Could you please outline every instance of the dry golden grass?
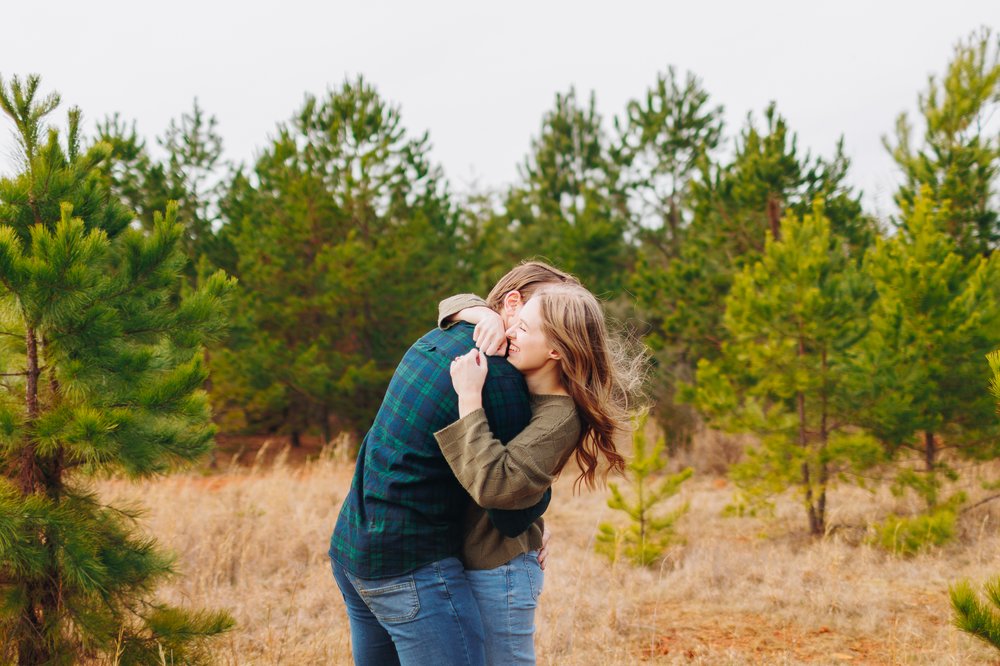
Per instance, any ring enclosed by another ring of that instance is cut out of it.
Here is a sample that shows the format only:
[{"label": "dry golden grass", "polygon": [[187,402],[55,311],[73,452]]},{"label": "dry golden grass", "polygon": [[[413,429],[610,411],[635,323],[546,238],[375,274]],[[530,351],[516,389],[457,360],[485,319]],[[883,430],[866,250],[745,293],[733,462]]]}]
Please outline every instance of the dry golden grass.
[{"label": "dry golden grass", "polygon": [[[548,518],[555,535],[538,622],[537,646],[540,664],[846,664],[987,664],[997,653],[951,628],[947,585],[963,576],[978,584],[1000,570],[999,509],[986,504],[964,519],[961,540],[947,548],[905,561],[862,544],[856,531],[841,530],[818,542],[805,537],[802,511],[791,499],[780,504],[774,520],[728,519],[719,515],[732,494],[723,480],[701,477],[686,484],[683,492],[692,508],[679,525],[687,543],[676,547],[658,569],[640,570],[621,563],[613,565],[592,551],[598,522],[616,519],[601,492],[572,496],[570,477],[559,482]],[[176,553],[182,575],[159,592],[162,599],[191,606],[230,608],[239,627],[217,643],[220,664],[350,664],[349,632],[342,602],[331,575],[326,554],[329,537],[354,464],[328,457],[304,465],[237,468],[211,476],[185,475],[137,485],[115,480],[100,483],[100,493],[112,501],[137,500],[149,508],[143,525]],[[831,497],[832,524],[861,524],[894,506],[891,497],[844,489]]]}]

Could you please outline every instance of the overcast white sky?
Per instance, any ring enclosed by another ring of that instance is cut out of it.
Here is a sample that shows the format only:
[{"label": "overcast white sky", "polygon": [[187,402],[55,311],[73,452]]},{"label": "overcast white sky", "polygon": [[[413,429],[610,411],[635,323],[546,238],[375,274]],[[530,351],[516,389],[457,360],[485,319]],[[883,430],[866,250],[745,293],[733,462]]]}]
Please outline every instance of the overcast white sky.
[{"label": "overcast white sky", "polygon": [[[401,106],[403,122],[412,134],[429,130],[433,157],[459,192],[475,180],[482,187],[498,187],[512,181],[556,93],[574,85],[583,97],[595,90],[599,110],[608,122],[631,98],[640,97],[669,64],[698,75],[715,102],[725,107],[728,137],[739,131],[749,110],[758,115],[771,99],[798,134],[800,147],[827,156],[842,133],[853,162],[853,183],[865,191],[868,206],[889,214],[896,174],[880,142],[902,110],[912,112],[929,74],[943,72],[955,42],[984,24],[1000,30],[1000,0],[900,1],[895,0],[676,2],[511,0],[489,3],[473,1],[235,2],[175,0],[171,2],[50,0],[42,3],[4,3],[0,12],[0,75],[40,73],[46,90],[60,92],[64,106],[81,106],[91,130],[95,121],[115,111],[136,122],[151,144],[171,119],[191,109],[193,97],[218,118],[229,160],[249,161],[276,127],[299,107],[306,92],[320,93],[362,73],[384,97]],[[0,134],[4,154],[9,154],[9,135]]]}]

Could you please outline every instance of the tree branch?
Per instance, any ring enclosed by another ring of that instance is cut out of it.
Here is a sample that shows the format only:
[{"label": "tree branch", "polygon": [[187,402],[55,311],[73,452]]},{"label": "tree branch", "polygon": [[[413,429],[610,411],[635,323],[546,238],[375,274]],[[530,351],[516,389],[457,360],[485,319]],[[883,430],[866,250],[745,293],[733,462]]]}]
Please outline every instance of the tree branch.
[{"label": "tree branch", "polygon": [[1000,499],[1000,494],[996,494],[988,497],[973,504],[962,508],[959,512],[963,514],[977,507],[997,499]]}]

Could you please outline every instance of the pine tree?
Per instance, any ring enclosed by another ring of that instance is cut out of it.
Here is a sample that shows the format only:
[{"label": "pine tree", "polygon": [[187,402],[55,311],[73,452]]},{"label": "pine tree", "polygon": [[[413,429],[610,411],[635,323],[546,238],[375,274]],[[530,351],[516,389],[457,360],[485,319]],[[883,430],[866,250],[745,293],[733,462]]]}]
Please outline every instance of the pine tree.
[{"label": "pine tree", "polygon": [[222,266],[227,248],[220,247],[220,238],[215,227],[221,223],[217,200],[221,197],[222,171],[226,166],[223,157],[223,142],[217,128],[218,122],[215,116],[207,114],[195,98],[191,113],[182,114],[180,120],[171,120],[164,134],[158,141],[167,154],[167,160],[163,167],[164,189],[169,200],[177,201],[178,221],[183,225],[182,247],[191,261],[187,269],[189,279],[196,280],[198,263],[204,257],[211,266]]},{"label": "pine tree", "polygon": [[668,463],[665,455],[666,439],[661,435],[648,451],[645,430],[648,413],[637,420],[633,435],[633,454],[627,465],[626,473],[631,479],[633,500],[629,501],[616,483],[608,483],[612,495],[608,502],[609,509],[624,512],[631,521],[623,529],[607,522],[600,524],[596,540],[596,550],[615,561],[621,552],[636,565],[649,566],[662,557],[666,548],[677,539],[674,529],[675,522],[688,511],[687,503],[668,513],[657,515],[659,505],[677,493],[680,487],[694,472],[690,467],[678,473],[662,475]]},{"label": "pine tree", "polygon": [[655,317],[656,337],[650,341],[657,345],[673,347],[676,359],[693,367],[701,358],[716,359],[724,341],[721,306],[737,272],[759,260],[768,239],[780,239],[780,221],[786,214],[803,215],[810,213],[813,201],[821,197],[832,231],[858,261],[877,233],[874,222],[862,214],[859,196],[845,183],[849,164],[841,142],[828,160],[800,154],[796,137],[772,103],[765,111],[765,125],[760,128],[751,116],[737,140],[734,158],[728,165],[702,160],[702,174],[690,180],[691,221],[677,255],[660,271],[641,264],[631,285],[638,298]]},{"label": "pine tree", "polygon": [[933,200],[949,204],[942,226],[965,258],[990,255],[1000,241],[1000,216],[997,211],[997,180],[1000,173],[1000,136],[990,131],[991,121],[1000,110],[1000,36],[985,28],[956,45],[953,58],[941,80],[930,77],[927,91],[918,98],[924,133],[921,142],[914,142],[914,129],[905,113],[897,119],[895,142],[885,137],[884,143],[901,169],[905,180],[895,196],[901,209],[912,209],[923,188],[929,188]]},{"label": "pine tree", "polygon": [[135,123],[127,124],[116,114],[99,123],[95,141],[112,145],[112,158],[103,165],[113,192],[134,211],[140,223],[147,229],[152,229],[155,215],[163,210],[169,201],[177,202],[177,221],[183,226],[182,247],[190,261],[184,268],[190,284],[196,285],[200,263],[233,271],[235,267],[232,248],[216,228],[221,224],[219,202],[222,195],[223,143],[217,129],[218,121],[214,116],[207,114],[195,98],[191,113],[184,113],[179,120],[171,120],[163,135],[157,138],[157,142],[166,154],[163,160],[154,159],[136,130]]},{"label": "pine tree", "polygon": [[[967,581],[962,581],[949,588],[951,602],[954,613],[953,622],[961,630],[981,639],[1000,650],[1000,577],[995,577],[986,583],[984,588],[989,604],[983,603]],[[992,375],[990,386],[993,403],[1000,406],[1000,351],[994,351],[987,356]]]},{"label": "pine tree", "polygon": [[510,270],[510,265],[503,264],[501,258],[509,248],[498,248],[498,239],[504,238],[508,234],[509,223],[503,204],[505,193],[501,190],[482,188],[475,183],[456,196],[457,232],[460,251],[454,262],[456,294],[463,289],[475,294],[487,294],[499,278]]},{"label": "pine tree", "polygon": [[359,431],[370,423],[392,372],[409,343],[434,325],[434,303],[462,284],[456,259],[460,240],[456,218],[439,168],[430,163],[428,136],[408,137],[398,109],[386,102],[370,84],[359,78],[320,98],[309,96],[290,122],[282,125],[251,171],[236,173],[222,206],[227,220],[222,233],[237,251],[237,276],[241,281],[237,320],[228,349],[213,357],[214,397],[234,421],[290,434],[294,444],[307,432],[318,430],[327,442],[336,428]]},{"label": "pine tree", "polygon": [[684,356],[684,342],[673,338],[665,329],[672,305],[664,302],[664,295],[682,296],[669,290],[677,278],[676,266],[690,231],[693,215],[693,185],[707,173],[707,164],[720,144],[723,126],[721,106],[710,106],[709,96],[695,76],[689,73],[682,83],[672,66],[665,75],[661,74],[643,98],[628,102],[624,118],[615,120],[620,142],[615,157],[622,170],[622,178],[632,220],[637,221],[632,231],[638,242],[636,268],[629,281],[630,290],[635,294],[640,317],[650,325],[645,341],[657,352],[657,379],[654,384],[658,420],[667,432],[671,451],[689,443],[698,417],[691,406],[678,404],[675,399],[676,378],[690,380],[693,367]]},{"label": "pine tree", "polygon": [[64,144],[57,129],[45,127],[44,118],[59,104],[57,95],[39,96],[37,76],[0,83],[0,107],[15,123],[23,169],[0,183],[0,349],[5,378],[0,393],[0,662],[23,664],[67,664],[100,655],[115,656],[120,664],[160,664],[162,651],[174,663],[208,663],[205,639],[229,629],[233,621],[223,612],[187,612],[152,601],[154,585],[175,571],[171,559],[135,528],[136,511],[105,505],[87,486],[88,475],[119,473],[135,479],[156,475],[198,459],[211,445],[213,432],[205,394],[199,389],[207,374],[200,353],[203,343],[218,337],[225,327],[225,303],[233,284],[222,274],[213,275],[202,288],[174,301],[184,257],[179,248],[181,230],[172,205],[147,234],[131,226],[132,213],[109,193],[101,170],[112,150],[106,143],[80,151],[80,113],[72,109]]},{"label": "pine tree", "polygon": [[619,181],[618,168],[610,153],[609,143],[592,94],[586,106],[581,105],[573,88],[567,94],[556,94],[555,108],[544,116],[540,136],[532,141],[531,153],[520,169],[521,182],[508,192],[505,202],[504,226],[491,238],[497,247],[493,264],[498,268],[507,267],[527,257],[541,257],[574,274],[594,292],[604,297],[621,294],[626,272],[631,264],[631,255],[625,236],[630,221]]},{"label": "pine tree", "polygon": [[737,273],[760,259],[766,242],[780,236],[780,220],[785,214],[807,215],[816,196],[825,200],[824,212],[834,233],[856,263],[877,233],[874,222],[862,214],[859,198],[845,182],[849,163],[839,143],[831,158],[814,158],[799,151],[796,137],[773,104],[767,108],[763,128],[751,116],[737,140],[734,158],[724,165],[707,158],[698,162],[698,174],[690,174],[684,216],[689,217],[674,257],[662,254],[657,262],[645,235],[630,288],[650,329],[646,341],[656,352],[662,385],[656,393],[665,398],[666,414],[658,416],[671,433],[682,438],[673,444],[685,444],[683,434],[696,428],[696,420],[672,399],[674,387],[691,382],[700,359],[718,360],[727,337],[723,321],[724,303]]},{"label": "pine tree", "polygon": [[682,84],[674,68],[670,66],[665,75],[661,73],[643,98],[628,101],[624,118],[614,120],[619,144],[614,155],[622,171],[622,187],[626,190],[633,218],[639,221],[636,230],[649,254],[659,254],[661,261],[676,256],[686,227],[690,224],[692,215],[692,185],[703,175],[705,162],[720,145],[723,130],[722,107],[709,105],[709,95],[697,77],[688,72]]},{"label": "pine tree", "polygon": [[741,270],[726,300],[724,323],[728,337],[718,361],[701,360],[697,373],[696,402],[714,424],[729,431],[753,433],[760,438],[760,445],[748,448],[745,460],[731,468],[731,476],[741,493],[736,509],[752,511],[769,505],[771,496],[792,488],[798,489],[813,536],[826,533],[827,489],[840,475],[870,466],[879,460],[880,450],[872,439],[849,429],[851,406],[846,398],[846,353],[863,334],[871,292],[841,239],[833,235],[820,201],[816,203],[812,213],[802,217],[786,216],[779,227],[778,239],[768,238],[761,260]]},{"label": "pine tree", "polygon": [[884,445],[889,456],[906,449],[918,451],[923,459],[924,473],[902,469],[896,483],[917,491],[932,509],[939,503],[940,473],[949,471],[940,461],[940,450],[949,447],[965,458],[990,458],[997,455],[998,430],[991,401],[980,389],[978,359],[1000,344],[1000,257],[965,259],[945,230],[952,217],[948,207],[935,203],[930,188],[925,187],[921,196],[905,207],[901,227],[892,238],[878,241],[865,258],[864,268],[878,295],[870,313],[871,330],[855,350],[852,359],[857,410],[854,421],[871,431]]}]

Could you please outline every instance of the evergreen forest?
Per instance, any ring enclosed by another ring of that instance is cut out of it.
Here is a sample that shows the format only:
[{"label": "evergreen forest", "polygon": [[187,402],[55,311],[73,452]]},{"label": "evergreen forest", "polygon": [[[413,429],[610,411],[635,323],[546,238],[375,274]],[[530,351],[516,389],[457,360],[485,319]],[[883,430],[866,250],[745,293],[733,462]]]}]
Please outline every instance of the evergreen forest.
[{"label": "evergreen forest", "polygon": [[[852,186],[846,138],[815,153],[802,149],[777,100],[731,127],[700,76],[668,66],[611,118],[597,112],[596,93],[571,88],[555,92],[512,184],[502,188],[459,191],[434,161],[431,135],[412,131],[401,108],[362,75],[308,95],[275,128],[261,128],[262,141],[251,164],[226,161],[220,120],[198,102],[154,136],[128,118],[113,116],[91,122],[45,87],[44,74],[2,73],[0,107],[17,171],[0,181],[0,632],[0,663],[73,663],[79,655],[119,654],[117,663],[155,663],[165,644],[181,663],[212,663],[206,640],[233,627],[225,610],[176,608],[155,602],[149,593],[175,570],[172,560],[133,527],[138,512],[101,503],[87,480],[115,475],[147,480],[207,459],[214,438],[271,435],[299,448],[315,442],[355,447],[373,418],[395,366],[412,341],[434,326],[437,301],[458,292],[487,293],[495,280],[520,261],[539,258],[573,274],[601,299],[623,330],[650,349],[649,421],[664,438],[652,451],[683,461],[698,434],[710,429],[743,442],[724,471],[734,491],[726,511],[735,516],[767,516],[779,496],[796,498],[802,533],[822,538],[838,528],[831,490],[839,485],[886,487],[920,507],[907,514],[886,513],[869,529],[869,540],[902,557],[948,542],[973,499],[954,485],[971,468],[1000,458],[1000,427],[987,356],[1000,345],[1000,35],[986,27],[957,40],[951,57],[914,95],[918,110],[885,127],[884,148],[893,157],[898,187],[887,217],[866,209],[862,193]],[[633,546],[640,565],[655,561],[671,539]],[[644,474],[662,474],[652,460]]]}]

